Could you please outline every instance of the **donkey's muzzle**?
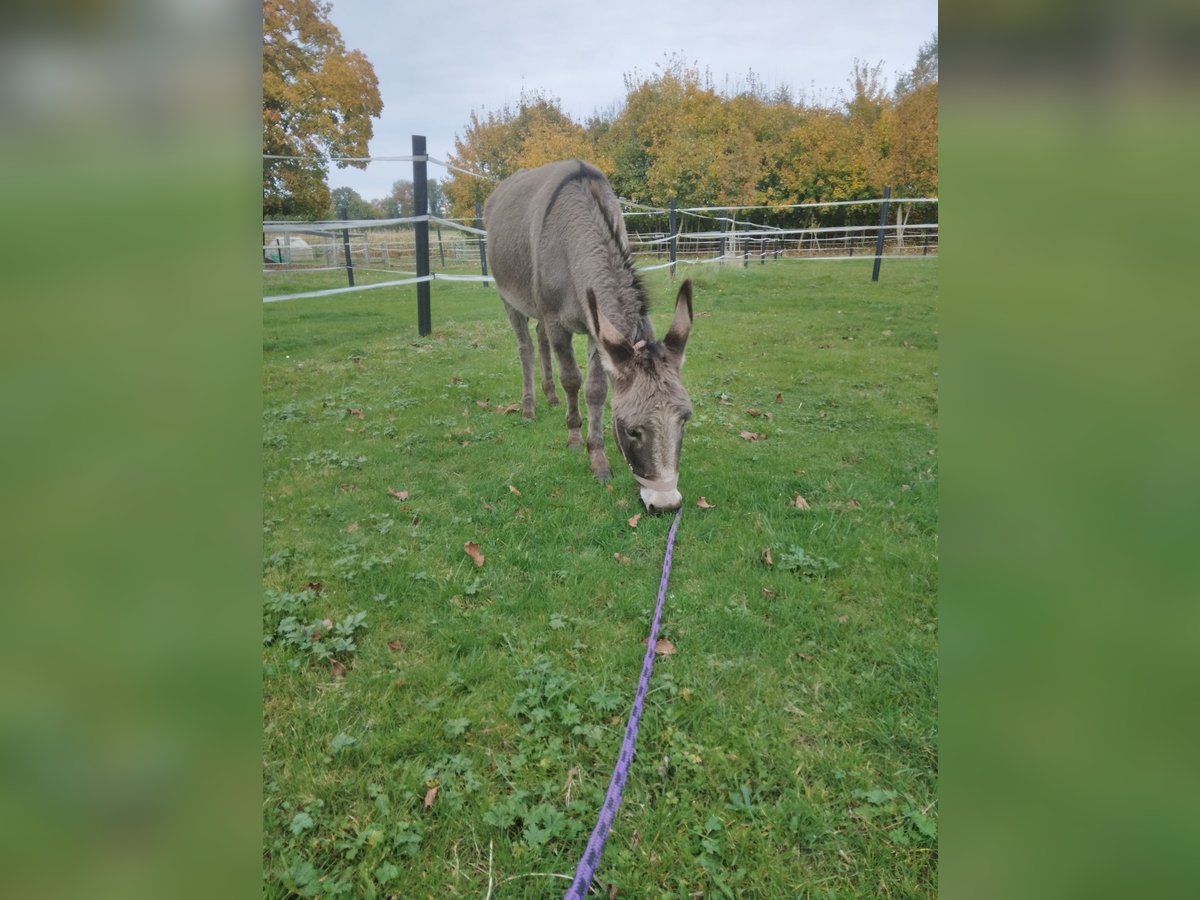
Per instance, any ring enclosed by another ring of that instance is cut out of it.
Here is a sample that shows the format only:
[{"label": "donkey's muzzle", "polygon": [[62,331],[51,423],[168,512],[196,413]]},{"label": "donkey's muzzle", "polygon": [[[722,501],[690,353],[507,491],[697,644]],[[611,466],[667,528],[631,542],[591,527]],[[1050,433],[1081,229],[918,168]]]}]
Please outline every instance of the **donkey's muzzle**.
[{"label": "donkey's muzzle", "polygon": [[647,510],[651,514],[676,511],[682,504],[682,495],[677,490],[665,491],[655,491],[644,488],[640,490],[641,499]]}]

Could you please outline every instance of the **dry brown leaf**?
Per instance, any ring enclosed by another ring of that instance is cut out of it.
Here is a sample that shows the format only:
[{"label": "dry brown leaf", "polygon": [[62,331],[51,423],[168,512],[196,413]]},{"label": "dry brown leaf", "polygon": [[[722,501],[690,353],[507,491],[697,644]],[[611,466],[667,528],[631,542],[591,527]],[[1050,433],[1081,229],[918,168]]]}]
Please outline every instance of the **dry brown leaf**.
[{"label": "dry brown leaf", "polygon": [[756,441],[765,440],[768,436],[764,434],[746,431],[741,431],[740,436],[744,439],[751,442]]},{"label": "dry brown leaf", "polygon": [[452,384],[457,385],[462,383],[462,379],[461,376],[456,375],[452,377]]},{"label": "dry brown leaf", "polygon": [[748,408],[744,411],[752,417],[758,417],[764,414],[755,408]]},{"label": "dry brown leaf", "polygon": [[856,499],[850,498],[852,499],[847,500],[846,503],[847,508],[861,508],[861,503]]},{"label": "dry brown leaf", "polygon": [[495,407],[494,411],[498,413],[505,414],[515,413],[520,410],[520,406],[517,404],[511,404],[511,405],[500,407]]},{"label": "dry brown leaf", "polygon": [[777,591],[764,586],[761,590],[763,596],[769,599],[773,598],[777,596]]},{"label": "dry brown leaf", "polygon": [[522,496],[522,492],[513,485],[511,483],[508,487],[509,491],[518,497]]},{"label": "dry brown leaf", "polygon": [[336,680],[344,677],[346,673],[346,668],[345,664],[335,659],[331,659],[331,667],[333,676]]},{"label": "dry brown leaf", "polygon": [[764,413],[764,415],[768,422],[773,422],[773,413],[767,412],[768,413]]},{"label": "dry brown leaf", "polygon": [[318,581],[311,581],[306,586],[307,590],[317,594],[321,593],[323,586],[322,582]]},{"label": "dry brown leaf", "polygon": [[407,649],[405,643],[400,639],[395,639],[387,643],[388,649],[394,652],[403,652]]},{"label": "dry brown leaf", "polygon": [[480,408],[485,410],[489,408],[489,401],[485,400],[477,400],[476,403]]},{"label": "dry brown leaf", "polygon": [[347,414],[354,417],[364,421],[365,417],[362,408],[347,408]]},{"label": "dry brown leaf", "polygon": [[900,488],[901,492],[906,492],[911,491],[911,486],[907,484],[902,484]]},{"label": "dry brown leaf", "polygon": [[776,404],[781,404],[783,401],[783,397],[782,393],[777,393],[775,399]]},{"label": "dry brown leaf", "polygon": [[388,494],[397,500],[402,502],[409,499],[409,493],[406,491],[398,491],[391,487],[386,490]]},{"label": "dry brown leaf", "polygon": [[697,507],[704,509],[708,509],[715,508],[715,505],[710,503],[704,496],[700,496],[697,501]]},{"label": "dry brown leaf", "polygon": [[667,638],[659,638],[655,645],[655,655],[661,656],[674,655],[677,651],[674,645]]},{"label": "dry brown leaf", "polygon": [[793,505],[797,508],[803,510],[811,509],[807,500],[798,493],[793,500]]},{"label": "dry brown leaf", "polygon": [[436,799],[439,790],[439,786],[435,784],[427,790],[424,800],[424,808],[427,812],[431,808]]},{"label": "dry brown leaf", "polygon": [[464,550],[477,567],[483,567],[485,558],[478,543],[473,541],[469,541],[464,544]]},{"label": "dry brown leaf", "polygon": [[848,615],[842,615],[837,618],[837,621],[841,624],[848,624]]},{"label": "dry brown leaf", "polygon": [[346,526],[345,531],[346,533],[351,534],[356,533],[359,529],[359,525],[357,522],[353,522]]},{"label": "dry brown leaf", "polygon": [[481,499],[481,502],[485,509],[489,511],[494,511],[493,505],[486,501]]},{"label": "dry brown leaf", "polygon": [[632,529],[637,527],[642,514],[638,513],[628,519],[628,524]]},{"label": "dry brown leaf", "polygon": [[769,567],[773,567],[774,563],[770,548],[765,548],[761,554],[762,561]]},{"label": "dry brown leaf", "polygon": [[621,564],[626,565],[630,564],[630,559],[618,552],[614,554],[614,560]]},{"label": "dry brown leaf", "polygon": [[349,492],[353,492],[358,490],[357,484],[349,483],[344,483],[339,485],[339,487],[342,491]]}]

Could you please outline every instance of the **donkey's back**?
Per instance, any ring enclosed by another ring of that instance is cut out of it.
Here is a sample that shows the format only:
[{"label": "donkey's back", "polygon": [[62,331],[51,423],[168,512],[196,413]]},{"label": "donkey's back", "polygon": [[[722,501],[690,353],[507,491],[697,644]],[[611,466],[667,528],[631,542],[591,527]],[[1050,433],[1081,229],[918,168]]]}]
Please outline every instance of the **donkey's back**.
[{"label": "donkey's back", "polygon": [[608,287],[624,273],[628,295],[633,286],[623,263],[629,245],[620,205],[602,171],[581,160],[567,160],[516,173],[501,183],[486,202],[485,213],[488,234],[487,251],[490,268],[506,301],[527,317],[541,320],[549,317],[574,334],[589,333],[581,284]]}]

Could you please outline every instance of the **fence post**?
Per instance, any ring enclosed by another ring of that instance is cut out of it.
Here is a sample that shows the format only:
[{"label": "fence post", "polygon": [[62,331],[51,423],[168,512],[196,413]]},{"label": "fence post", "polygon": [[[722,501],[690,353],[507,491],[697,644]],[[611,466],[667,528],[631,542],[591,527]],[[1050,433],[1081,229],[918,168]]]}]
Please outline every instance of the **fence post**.
[{"label": "fence post", "polygon": [[[349,239],[349,233],[348,229],[343,229],[342,232],[344,255],[345,266],[347,273],[349,285],[351,287],[355,286],[354,274]],[[348,220],[348,206],[344,202],[340,207],[340,215],[342,220]]]},{"label": "fence post", "polygon": [[[414,201],[414,215],[418,217],[428,216],[428,192],[425,136],[413,135],[412,140]],[[429,258],[429,224],[427,220],[415,222],[416,269],[418,278],[430,275]],[[418,315],[418,331],[420,336],[428,336],[431,332],[431,293],[429,281],[422,281],[417,283]]]},{"label": "fence post", "polygon": [[872,281],[877,282],[879,277],[881,262],[884,246],[885,232],[891,187],[883,187],[883,202],[881,206],[879,229],[877,234],[875,256],[873,268]]},{"label": "fence post", "polygon": [[720,230],[721,234],[720,239],[720,254],[721,260],[723,263],[726,252],[726,240],[727,220],[727,216],[722,216],[720,220]]},{"label": "fence post", "polygon": [[[486,235],[480,235],[479,242],[479,250],[482,277],[488,278],[488,271],[486,255]],[[485,230],[482,219],[482,209],[478,200],[475,204],[475,227],[481,230]],[[483,282],[484,287],[490,286],[490,281]]]},{"label": "fence post", "polygon": [[922,256],[927,256],[928,250],[930,230],[926,229],[924,236],[923,252]]},{"label": "fence post", "polygon": [[678,225],[676,208],[676,199],[670,200],[670,211],[669,222],[670,234],[669,247],[670,273],[673,279],[676,272],[677,244],[677,229]]},{"label": "fence post", "polygon": [[441,226],[439,225],[436,229],[439,247],[439,254],[441,267],[445,269],[445,257]]}]

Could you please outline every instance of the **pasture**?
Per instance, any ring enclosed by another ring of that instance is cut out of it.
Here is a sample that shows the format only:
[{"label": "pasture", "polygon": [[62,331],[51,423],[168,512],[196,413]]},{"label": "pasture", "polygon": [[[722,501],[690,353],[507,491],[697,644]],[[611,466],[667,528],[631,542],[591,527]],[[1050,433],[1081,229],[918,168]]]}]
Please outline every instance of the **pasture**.
[{"label": "pasture", "polygon": [[[564,407],[548,408],[539,388],[537,421],[520,417],[520,371],[515,341],[495,288],[439,281],[433,285],[433,336],[418,338],[412,287],[264,305],[263,431],[264,463],[264,896],[561,897],[590,833],[616,757],[645,646],[670,517],[643,516],[634,481],[607,434],[612,490],[593,480],[585,453],[567,451]],[[657,659],[629,782],[597,876],[598,896],[910,897],[935,895],[937,863],[937,261],[886,262],[876,285],[867,260],[682,268],[694,280],[696,317],[683,374],[695,411],[684,442],[680,483],[685,499],[661,634],[675,651]],[[646,275],[659,337],[669,325],[675,290],[665,270]]]}]

